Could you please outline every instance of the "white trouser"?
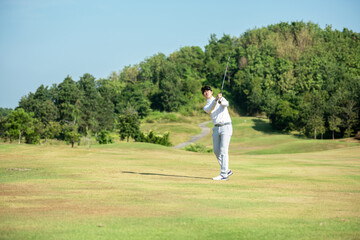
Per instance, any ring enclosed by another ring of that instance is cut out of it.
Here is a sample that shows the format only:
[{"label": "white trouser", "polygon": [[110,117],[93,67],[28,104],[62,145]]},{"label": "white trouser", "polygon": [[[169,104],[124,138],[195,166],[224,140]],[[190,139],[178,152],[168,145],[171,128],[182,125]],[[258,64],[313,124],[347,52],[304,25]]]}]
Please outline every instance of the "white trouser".
[{"label": "white trouser", "polygon": [[216,156],[218,161],[221,168],[221,173],[223,174],[227,174],[229,170],[229,161],[228,150],[230,142],[231,137],[233,132],[232,126],[230,123],[229,125],[219,126],[218,128],[216,125],[213,129],[213,149],[214,153]]}]

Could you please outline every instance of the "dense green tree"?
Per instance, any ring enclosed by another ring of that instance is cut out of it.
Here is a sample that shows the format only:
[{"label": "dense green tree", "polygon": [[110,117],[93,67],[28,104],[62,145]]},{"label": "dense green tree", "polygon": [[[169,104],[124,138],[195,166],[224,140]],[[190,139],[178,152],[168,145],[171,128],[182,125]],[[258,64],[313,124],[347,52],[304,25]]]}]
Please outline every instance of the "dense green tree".
[{"label": "dense green tree", "polygon": [[8,108],[4,108],[0,107],[0,119],[5,117],[10,114],[13,110],[14,109]]},{"label": "dense green tree", "polygon": [[52,91],[43,85],[41,85],[36,91],[35,93],[31,93],[25,97],[22,98],[19,103],[19,107],[24,109],[27,112],[33,112],[35,118],[39,119],[43,124],[47,125],[51,121],[55,121],[58,117],[58,109],[55,104],[53,96]]},{"label": "dense green tree", "polygon": [[301,107],[299,116],[301,116],[300,123],[300,129],[304,134],[308,136],[312,136],[316,139],[318,134],[323,134],[325,131],[325,124],[324,120],[325,106],[326,92],[321,92],[317,91],[315,92],[308,92],[304,97],[304,101]]},{"label": "dense green tree", "polygon": [[201,78],[205,77],[203,73],[204,69],[204,63],[205,55],[203,51],[200,47],[196,47],[192,46],[194,47],[184,47],[179,50],[171,54],[170,55],[168,60],[171,62],[176,65],[176,70],[179,75],[182,79],[192,78],[196,81],[197,81]]},{"label": "dense green tree", "polygon": [[119,77],[120,82],[126,83],[130,83],[134,84],[137,82],[139,74],[140,71],[138,66],[136,65],[132,66],[125,66],[121,72]]},{"label": "dense green tree", "polygon": [[277,104],[274,110],[269,116],[272,125],[274,129],[278,130],[287,131],[291,131],[296,130],[296,124],[298,121],[299,115],[299,111],[288,101],[280,99],[277,103]]},{"label": "dense green tree", "polygon": [[179,50],[169,55],[169,60],[173,65],[175,69],[177,77],[181,83],[181,92],[177,93],[183,96],[182,98],[186,99],[181,104],[183,108],[187,106],[190,110],[195,105],[203,100],[200,90],[202,83],[205,79],[204,68],[204,63],[205,55],[200,47],[184,47]]},{"label": "dense green tree", "polygon": [[332,131],[332,138],[334,141],[335,137],[335,132],[340,132],[340,128],[339,127],[341,124],[341,120],[340,118],[333,115],[334,116],[330,116],[328,120],[329,126],[329,130]]},{"label": "dense green tree", "polygon": [[59,122],[56,122],[50,121],[45,127],[43,131],[43,136],[45,139],[45,143],[47,143],[48,139],[51,139],[60,134],[61,130],[61,126]]},{"label": "dense green tree", "polygon": [[230,85],[232,77],[236,71],[237,65],[238,56],[235,55],[236,43],[236,38],[232,38],[228,35],[224,35],[221,39],[217,39],[216,35],[212,34],[210,37],[209,44],[205,46],[205,61],[204,71],[206,75],[206,83],[212,85],[218,88],[221,88],[223,76],[225,71],[228,58],[230,55],[230,59],[228,67],[227,80],[227,85]]},{"label": "dense green tree", "polygon": [[103,100],[99,92],[98,93],[95,77],[87,73],[80,78],[77,84],[81,94],[80,99],[80,108],[81,116],[78,122],[79,127],[79,131],[85,135],[87,135],[90,131],[97,132],[99,128],[99,123],[97,120],[98,113],[100,112],[100,102]]},{"label": "dense green tree", "polygon": [[31,135],[34,130],[34,124],[33,113],[29,113],[25,112],[23,108],[19,108],[14,111],[13,111],[7,116],[3,125],[5,132],[5,137],[10,139],[10,141],[17,139],[19,144],[21,143],[23,137],[27,135]]},{"label": "dense green tree", "polygon": [[356,125],[358,118],[358,110],[356,106],[356,104],[354,100],[348,100],[344,102],[344,106],[342,107],[344,119],[343,123],[344,123],[345,130],[345,134],[348,138],[349,137],[354,133],[354,129],[352,128]]},{"label": "dense green tree", "polygon": [[62,128],[62,133],[64,137],[64,139],[67,143],[71,144],[72,148],[73,148],[75,143],[77,142],[79,143],[81,135],[78,131],[78,127],[76,124],[72,123],[66,123],[68,124],[64,124]]},{"label": "dense green tree", "polygon": [[31,122],[28,126],[28,127],[24,133],[25,138],[25,142],[28,144],[36,144],[40,143],[40,139],[42,134],[43,134],[44,129],[44,125],[38,119],[34,118],[30,120],[32,121]]},{"label": "dense green tree", "polygon": [[111,133],[109,131],[103,130],[98,134],[97,141],[101,144],[106,144],[113,143],[113,138],[111,137]]},{"label": "dense green tree", "polygon": [[138,114],[137,112],[132,106],[128,105],[118,117],[117,124],[117,128],[119,132],[120,138],[122,140],[127,139],[128,143],[131,136],[134,140],[139,133],[140,132],[139,127],[140,124]]},{"label": "dense green tree", "polygon": [[100,94],[105,101],[109,101],[113,103],[113,104],[116,103],[118,96],[120,96],[122,92],[124,87],[125,87],[125,83],[123,83],[118,80],[113,80],[110,78],[108,79],[99,79],[97,82],[97,88]]},{"label": "dense green tree", "polygon": [[160,53],[155,55],[144,60],[144,61],[139,64],[140,71],[138,77],[140,82],[141,81],[150,81],[156,86],[158,86],[162,78],[164,77],[165,71],[164,67],[166,66],[167,60],[166,56],[162,53]]},{"label": "dense green tree", "polygon": [[134,106],[134,108],[137,112],[140,118],[146,117],[150,111],[150,102],[146,95],[145,94],[147,86],[147,84],[145,83],[134,84],[130,83],[131,84],[127,84],[125,88],[123,89],[122,94],[118,95],[116,101],[116,111],[117,113],[121,113],[128,105]]},{"label": "dense green tree", "polygon": [[105,100],[107,99],[100,98],[99,101],[99,108],[96,116],[96,120],[98,123],[98,131],[105,130],[109,130],[109,131],[113,130],[115,121],[114,104],[109,100]]},{"label": "dense green tree", "polygon": [[[29,128],[28,135],[23,132],[22,136],[28,136],[29,141],[37,141],[36,132],[46,138],[54,137],[47,134],[54,121],[64,126],[71,125],[72,130],[67,132],[86,135],[95,134],[103,130],[112,131],[116,121],[131,121],[125,117],[130,105],[140,118],[146,117],[151,110],[170,111],[179,111],[185,114],[195,111],[202,111],[203,98],[199,90],[202,85],[211,85],[216,95],[221,86],[228,56],[230,60],[224,86],[224,95],[235,109],[246,115],[266,114],[270,118],[273,128],[283,131],[300,131],[306,136],[315,138],[319,135],[327,137],[350,137],[360,129],[360,34],[347,29],[333,30],[330,25],[322,29],[316,24],[300,22],[283,22],[269,26],[248,30],[239,37],[232,37],[225,34],[219,38],[213,33],[204,49],[195,46],[183,47],[167,56],[159,53],[147,58],[138,64],[125,66],[122,70],[110,74],[107,79],[96,79],[86,72],[77,83],[68,76],[59,84],[49,88],[42,85],[34,93],[30,93],[19,101],[19,107],[38,120],[33,121],[33,128]],[[1,136],[5,136],[5,119],[1,120]],[[126,138],[135,136],[136,129],[133,133],[127,133]],[[59,137],[65,139],[64,129]],[[121,116],[118,120],[114,114]]]},{"label": "dense green tree", "polygon": [[164,76],[159,85],[160,103],[159,101],[160,110],[171,112],[174,111],[178,111],[181,105],[185,103],[185,97],[183,92],[181,91],[183,87],[180,77],[176,74],[174,65],[168,62],[167,66]]},{"label": "dense green tree", "polygon": [[75,81],[73,81],[71,77],[67,76],[62,83],[57,86],[55,92],[55,104],[59,110],[60,120],[67,122],[72,121],[76,122],[79,121],[80,115],[80,99],[81,93]]},{"label": "dense green tree", "polygon": [[[358,34],[345,29],[341,32],[327,27],[324,31],[315,24],[299,22],[274,24],[266,28],[256,29],[247,31],[238,41],[233,41],[240,46],[236,50],[238,66],[233,78],[232,96],[236,103],[248,114],[264,111],[272,121],[273,127],[284,130],[302,130],[306,135],[316,137],[314,132],[320,133],[329,128],[329,120],[338,118],[342,119],[342,123],[339,127],[341,132],[346,132],[346,135],[352,134],[359,124],[359,77],[360,38]],[[324,90],[328,95],[320,97],[322,108],[317,104],[312,104],[306,101],[309,95],[313,95],[319,92],[323,94]],[[209,45],[215,46],[219,40],[211,39]]]}]

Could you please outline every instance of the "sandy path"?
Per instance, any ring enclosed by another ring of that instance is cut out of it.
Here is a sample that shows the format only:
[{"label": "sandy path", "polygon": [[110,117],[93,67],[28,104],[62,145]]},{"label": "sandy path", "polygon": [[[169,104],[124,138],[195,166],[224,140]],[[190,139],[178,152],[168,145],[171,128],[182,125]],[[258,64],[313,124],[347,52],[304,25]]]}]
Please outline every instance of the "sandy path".
[{"label": "sandy path", "polygon": [[206,127],[207,124],[211,122],[212,121],[208,121],[206,122],[200,123],[198,126],[202,129],[201,133],[197,135],[193,136],[192,136],[190,140],[186,142],[184,142],[176,146],[173,147],[178,149],[183,148],[188,145],[193,143],[201,139],[209,134],[211,130],[210,128]]}]

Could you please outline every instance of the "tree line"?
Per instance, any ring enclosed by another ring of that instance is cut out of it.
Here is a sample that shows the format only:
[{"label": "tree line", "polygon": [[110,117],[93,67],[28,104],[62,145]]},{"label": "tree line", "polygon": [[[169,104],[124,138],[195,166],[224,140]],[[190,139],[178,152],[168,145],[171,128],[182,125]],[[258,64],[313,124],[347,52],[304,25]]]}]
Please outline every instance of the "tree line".
[{"label": "tree line", "polygon": [[[360,35],[347,29],[342,31],[334,30],[329,25],[324,29],[313,23],[296,22],[288,23],[284,22],[266,27],[249,30],[239,37],[224,35],[219,40],[214,34],[210,36],[209,42],[203,49],[196,46],[181,48],[167,56],[159,53],[147,58],[138,64],[126,66],[120,72],[112,72],[108,78],[96,79],[90,74],[86,73],[76,82],[69,75],[60,83],[49,87],[41,85],[34,93],[30,93],[21,99],[16,110],[10,113],[3,108],[1,112],[1,136],[12,139],[19,138],[19,134],[26,137],[28,143],[40,138],[46,139],[55,137],[73,142],[80,135],[98,134],[102,131],[110,131],[130,132],[123,138],[141,136],[125,129],[119,130],[124,119],[138,119],[146,117],[151,111],[179,112],[185,114],[202,111],[203,99],[200,90],[202,85],[211,85],[215,90],[220,88],[227,60],[230,55],[228,72],[224,89],[224,95],[239,112],[246,115],[266,114],[274,129],[286,132],[297,131],[308,137],[316,137],[336,138],[353,136],[360,128]],[[25,120],[14,125],[14,115]],[[22,125],[26,130],[19,130]]]}]

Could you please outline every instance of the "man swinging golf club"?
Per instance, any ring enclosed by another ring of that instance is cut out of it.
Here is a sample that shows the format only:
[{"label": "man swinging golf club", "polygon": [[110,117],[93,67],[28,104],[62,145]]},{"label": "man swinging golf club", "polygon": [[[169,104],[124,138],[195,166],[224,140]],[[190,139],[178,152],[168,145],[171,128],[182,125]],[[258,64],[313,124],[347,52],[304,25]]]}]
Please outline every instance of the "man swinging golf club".
[{"label": "man swinging golf club", "polygon": [[222,86],[221,91],[215,99],[213,96],[213,92],[210,86],[205,86],[201,88],[202,94],[208,100],[203,110],[210,115],[214,124],[213,133],[213,150],[215,154],[221,168],[221,172],[218,176],[213,178],[213,180],[228,180],[228,177],[233,174],[229,167],[229,160],[228,151],[229,145],[233,130],[232,128],[231,119],[228,110],[229,103],[222,95],[222,91],[227,69],[227,66],[226,68]]}]

